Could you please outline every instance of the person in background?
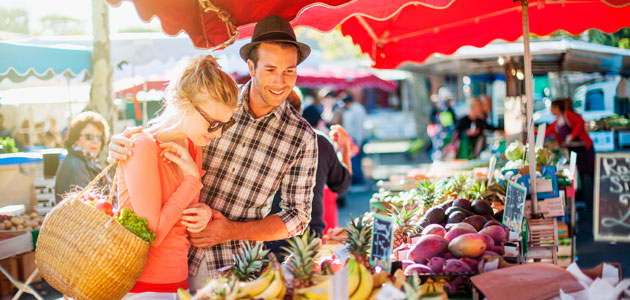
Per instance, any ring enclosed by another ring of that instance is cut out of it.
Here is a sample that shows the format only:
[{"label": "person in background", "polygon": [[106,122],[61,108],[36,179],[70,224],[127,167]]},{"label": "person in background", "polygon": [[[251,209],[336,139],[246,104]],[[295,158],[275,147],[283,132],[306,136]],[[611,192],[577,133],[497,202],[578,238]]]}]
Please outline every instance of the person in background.
[{"label": "person in background", "polygon": [[[323,133],[315,128],[320,123],[321,117],[317,108],[311,105],[306,107],[302,114],[305,120],[314,128],[317,135],[318,151],[318,162],[316,174],[316,181],[313,191],[311,218],[309,225],[311,231],[321,238],[328,228],[337,227],[337,218],[336,193],[345,193],[350,186],[352,170],[351,163],[351,153],[352,141],[342,126],[336,125],[332,126],[330,133],[331,140]],[[286,240],[265,242],[266,247],[281,259],[285,254],[281,247],[289,246]],[[294,90],[286,99],[297,112],[301,112],[301,96]],[[280,206],[281,198],[281,192],[276,192],[270,214],[276,214],[282,210]],[[338,158],[337,153],[341,156],[342,162]],[[333,143],[337,146],[336,152]]]},{"label": "person in background", "polygon": [[49,127],[45,134],[46,146],[50,148],[54,148],[61,147],[63,143],[63,140],[61,135],[57,130],[56,125],[56,121],[54,118],[50,118],[49,121]]},{"label": "person in background", "polygon": [[487,124],[493,124],[493,117],[492,108],[493,106],[491,97],[487,95],[481,95],[480,98],[482,105],[483,118]]},{"label": "person in background", "polygon": [[457,158],[460,159],[468,159],[477,158],[484,147],[485,143],[485,139],[484,130],[495,129],[486,123],[484,117],[482,103],[478,98],[472,98],[470,101],[470,110],[467,116],[460,119],[457,123],[452,140],[452,142],[459,142]]},{"label": "person in background", "polygon": [[[69,131],[69,136],[64,145],[67,150],[67,154],[57,170],[55,182],[55,196],[57,204],[62,199],[64,195],[77,189],[86,187],[103,169],[98,157],[108,137],[109,127],[105,119],[99,114],[92,112],[85,112],[79,114],[72,120]],[[106,186],[109,182],[106,177],[101,181],[99,186]]]},{"label": "person in background", "polygon": [[570,151],[576,152],[577,156],[577,165],[579,173],[588,175],[593,179],[595,160],[595,153],[592,141],[585,128],[585,122],[580,115],[569,109],[572,105],[571,99],[567,98],[554,100],[551,105],[551,112],[558,119],[546,128],[545,136],[553,135],[557,143],[562,147],[566,147]]},{"label": "person in background", "polygon": [[19,150],[21,151],[26,151],[29,146],[31,145],[30,128],[30,122],[28,119],[23,121],[20,127],[16,129],[13,133],[13,137],[16,141],[18,143],[23,146]]},{"label": "person in background", "polygon": [[341,125],[343,122],[343,112],[342,108],[339,104],[336,92],[325,89],[322,89],[320,92],[322,108],[321,113],[321,117],[325,122],[327,127],[334,125]]},{"label": "person in background", "polygon": [[366,132],[364,127],[364,123],[367,117],[367,113],[364,107],[360,102],[356,101],[352,95],[346,92],[342,99],[344,104],[343,117],[343,126],[352,138],[354,142],[359,148],[359,154],[352,157],[352,170],[353,168],[352,185],[356,184],[361,185],[365,184],[365,179],[362,170],[361,162],[363,155],[363,145],[366,139]]}]

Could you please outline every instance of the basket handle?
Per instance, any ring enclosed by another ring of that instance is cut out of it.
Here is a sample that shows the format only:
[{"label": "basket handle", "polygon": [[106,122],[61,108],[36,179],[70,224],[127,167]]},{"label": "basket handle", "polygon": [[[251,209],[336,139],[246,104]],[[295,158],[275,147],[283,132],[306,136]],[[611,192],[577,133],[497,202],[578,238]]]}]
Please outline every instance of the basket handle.
[{"label": "basket handle", "polygon": [[[98,184],[98,183],[109,171],[112,167],[118,163],[118,161],[114,161],[116,162],[111,163],[106,167],[87,185],[76,198],[80,199],[83,194],[85,193],[93,187]],[[112,181],[112,184],[107,200],[110,204],[113,204],[113,197],[117,182],[118,172],[119,172],[119,168],[117,166],[114,177]]]}]

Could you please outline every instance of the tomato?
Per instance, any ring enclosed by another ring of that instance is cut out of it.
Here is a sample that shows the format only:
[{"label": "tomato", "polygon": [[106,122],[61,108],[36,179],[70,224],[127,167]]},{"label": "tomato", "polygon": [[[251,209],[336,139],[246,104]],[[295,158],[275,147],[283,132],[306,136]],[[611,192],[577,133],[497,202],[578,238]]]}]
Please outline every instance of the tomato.
[{"label": "tomato", "polygon": [[106,214],[110,216],[113,216],[113,205],[106,201],[99,201],[101,202],[97,202],[94,206],[101,211]]}]

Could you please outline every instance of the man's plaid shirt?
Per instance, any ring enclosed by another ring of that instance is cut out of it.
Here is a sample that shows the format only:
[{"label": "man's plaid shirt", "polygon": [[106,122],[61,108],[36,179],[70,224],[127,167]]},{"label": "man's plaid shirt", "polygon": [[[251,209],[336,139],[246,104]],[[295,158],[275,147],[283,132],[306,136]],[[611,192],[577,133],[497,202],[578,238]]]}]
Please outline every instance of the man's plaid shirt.
[{"label": "man's plaid shirt", "polygon": [[[229,219],[235,221],[253,221],[265,218],[270,212],[274,195],[281,185],[282,206],[283,211],[277,214],[286,225],[290,236],[301,234],[310,222],[311,210],[318,154],[316,135],[310,126],[293,107],[285,101],[266,116],[256,119],[252,115],[249,106],[249,96],[250,82],[242,88],[238,106],[233,116],[237,123],[224,133],[221,138],[213,140],[204,150],[204,158],[203,169],[207,171],[202,180],[204,185],[200,195],[200,201],[219,211]],[[232,264],[234,255],[246,241],[230,241],[207,248],[201,249],[191,246],[189,254],[189,275],[196,275],[200,264],[205,255],[211,275],[218,269]]]}]

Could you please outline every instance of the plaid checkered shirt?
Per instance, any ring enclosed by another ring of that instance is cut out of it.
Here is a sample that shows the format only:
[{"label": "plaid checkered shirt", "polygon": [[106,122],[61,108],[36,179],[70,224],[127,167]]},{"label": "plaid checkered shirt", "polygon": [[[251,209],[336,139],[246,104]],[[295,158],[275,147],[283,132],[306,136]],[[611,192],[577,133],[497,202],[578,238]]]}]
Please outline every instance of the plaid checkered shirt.
[{"label": "plaid checkered shirt", "polygon": [[[248,104],[251,81],[242,88],[238,106],[233,116],[237,122],[219,138],[212,141],[204,148],[203,167],[207,172],[202,179],[203,183],[199,201],[224,214],[229,220],[243,222],[264,219],[270,212],[274,195],[281,185],[282,206],[283,211],[277,214],[287,227],[290,236],[301,234],[309,225],[318,154],[316,135],[310,126],[293,107],[284,102],[267,115],[257,119],[253,117]],[[232,240],[221,244],[202,249],[191,246],[189,253],[189,275],[196,275],[201,262],[205,256],[211,276],[216,274],[217,269],[233,264],[233,256],[247,241]]]}]

